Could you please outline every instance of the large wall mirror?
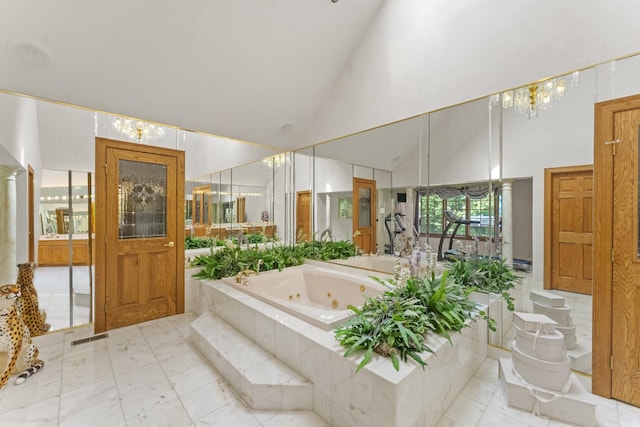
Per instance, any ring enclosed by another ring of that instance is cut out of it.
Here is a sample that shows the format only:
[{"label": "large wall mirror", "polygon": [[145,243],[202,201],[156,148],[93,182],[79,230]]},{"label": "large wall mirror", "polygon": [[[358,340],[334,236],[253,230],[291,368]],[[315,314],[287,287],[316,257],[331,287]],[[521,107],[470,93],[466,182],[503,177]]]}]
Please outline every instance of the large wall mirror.
[{"label": "large wall mirror", "polygon": [[[561,241],[560,229],[567,224],[545,226],[545,221],[554,221],[554,216],[545,215],[545,208],[554,205],[554,179],[562,179],[566,185],[572,185],[564,174],[579,170],[586,196],[567,204],[573,213],[573,229],[561,232],[591,234],[591,205],[589,169],[593,162],[594,103],[640,93],[640,82],[633,78],[640,68],[640,59],[634,56],[543,81],[534,86],[529,85],[315,146],[317,232],[326,237],[324,230],[330,229],[334,239],[346,239],[353,230],[348,201],[353,188],[348,186],[349,180],[359,175],[365,177],[387,172],[390,185],[380,194],[377,203],[379,231],[377,238],[378,253],[396,255],[384,230],[384,217],[395,212],[401,199],[405,203],[403,228],[415,227],[414,233],[435,249],[439,246],[442,229],[447,224],[441,213],[446,209],[479,223],[459,230],[455,240],[465,244],[473,243],[478,253],[490,256],[502,256],[508,252],[522,279],[521,311],[533,312],[530,290],[542,290],[562,295],[571,309],[577,344],[571,351],[573,369],[587,373],[591,372],[592,299],[590,244],[573,245]],[[513,338],[513,329],[503,328],[491,342],[506,349]],[[511,217],[510,237],[502,235],[504,217]],[[535,114],[531,114],[531,91],[535,91]],[[588,283],[579,290],[571,282]],[[444,238],[444,247],[448,248],[450,237]],[[360,267],[381,271],[371,265]]]},{"label": "large wall mirror", "polygon": [[394,253],[394,238],[402,227],[409,236],[413,231],[413,216],[410,211],[394,218],[398,198],[406,195],[407,189],[419,186],[417,178],[421,162],[422,142],[420,132],[421,118],[417,117],[315,146],[316,177],[317,237],[353,241],[366,253],[382,255]]},{"label": "large wall mirror", "polygon": [[285,169],[288,163],[286,154],[279,154],[256,162],[189,180],[186,184],[185,211],[187,228],[186,234],[193,237],[214,237],[219,240],[235,239],[240,242],[258,242],[262,237],[264,241],[284,239],[282,233],[285,229],[284,210],[284,181]]},{"label": "large wall mirror", "polygon": [[57,330],[92,322],[92,303],[93,282],[95,214],[93,199],[94,190],[92,173],[46,169],[41,171],[39,210],[36,216],[39,223],[37,251],[38,268],[35,269],[33,281],[40,296],[40,307],[46,311],[50,330]]}]

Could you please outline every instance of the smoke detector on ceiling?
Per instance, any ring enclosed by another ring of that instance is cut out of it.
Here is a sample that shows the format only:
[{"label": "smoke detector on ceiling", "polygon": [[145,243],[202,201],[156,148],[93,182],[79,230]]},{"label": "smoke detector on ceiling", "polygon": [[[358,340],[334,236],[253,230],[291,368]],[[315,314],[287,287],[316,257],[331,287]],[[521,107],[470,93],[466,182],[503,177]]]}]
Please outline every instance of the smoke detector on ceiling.
[{"label": "smoke detector on ceiling", "polygon": [[8,55],[15,64],[26,70],[37,72],[42,72],[48,70],[52,65],[52,60],[50,55],[46,49],[41,45],[31,40],[14,40],[8,44],[7,49]]}]

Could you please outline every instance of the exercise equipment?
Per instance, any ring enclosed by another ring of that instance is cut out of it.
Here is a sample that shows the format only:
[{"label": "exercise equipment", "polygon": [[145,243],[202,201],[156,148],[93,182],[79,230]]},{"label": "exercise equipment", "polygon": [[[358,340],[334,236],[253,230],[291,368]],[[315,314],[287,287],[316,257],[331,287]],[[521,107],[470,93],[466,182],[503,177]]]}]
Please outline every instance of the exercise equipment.
[{"label": "exercise equipment", "polygon": [[[385,225],[390,241],[389,245],[385,245],[385,254],[393,254],[396,249],[396,239],[406,231],[405,215],[406,217],[406,193],[397,193],[397,202],[393,214],[388,214],[385,218]],[[394,223],[393,233],[388,224],[393,221]]]},{"label": "exercise equipment", "polygon": [[[438,249],[438,260],[441,261],[447,259],[453,260],[464,259],[465,254],[453,248],[453,242],[458,230],[461,225],[467,225],[478,224],[481,222],[477,220],[468,220],[460,218],[451,210],[447,209],[445,212],[445,217],[447,224],[444,229],[441,236]],[[448,250],[443,254],[442,250],[443,248],[444,240],[447,236],[448,231],[450,230],[452,226],[454,227],[451,235]]]}]

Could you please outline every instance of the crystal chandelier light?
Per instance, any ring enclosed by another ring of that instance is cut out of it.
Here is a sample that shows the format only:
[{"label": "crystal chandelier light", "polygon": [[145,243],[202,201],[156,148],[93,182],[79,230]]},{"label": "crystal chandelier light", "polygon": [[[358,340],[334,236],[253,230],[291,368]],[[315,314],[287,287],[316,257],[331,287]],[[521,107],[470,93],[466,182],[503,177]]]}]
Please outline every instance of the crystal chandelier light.
[{"label": "crystal chandelier light", "polygon": [[287,159],[285,153],[281,153],[281,154],[270,157],[263,159],[263,163],[268,166],[278,168],[282,165],[287,162]]},{"label": "crystal chandelier light", "polygon": [[164,137],[165,135],[164,127],[137,120],[120,118],[116,118],[113,124],[113,128],[120,133],[126,136],[130,139],[138,142],[138,143],[155,141]]},{"label": "crystal chandelier light", "polygon": [[577,71],[570,74],[521,87],[516,89],[503,92],[500,99],[500,94],[493,95],[490,101],[494,104],[499,103],[501,98],[502,107],[506,109],[513,108],[516,113],[523,114],[527,114],[530,119],[537,118],[541,110],[545,110],[551,107],[554,101],[559,100],[564,95],[566,90],[576,86],[580,83],[581,79],[580,73]]}]

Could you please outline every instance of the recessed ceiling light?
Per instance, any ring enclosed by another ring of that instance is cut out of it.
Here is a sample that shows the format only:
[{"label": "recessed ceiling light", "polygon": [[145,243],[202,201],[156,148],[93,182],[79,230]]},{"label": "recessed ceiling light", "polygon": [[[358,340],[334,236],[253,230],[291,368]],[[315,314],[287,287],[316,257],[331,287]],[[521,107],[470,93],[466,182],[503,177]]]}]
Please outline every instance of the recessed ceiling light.
[{"label": "recessed ceiling light", "polygon": [[34,41],[28,40],[14,40],[8,44],[7,53],[14,63],[22,68],[30,71],[39,72],[46,71],[51,67],[52,63],[51,57],[44,47]]},{"label": "recessed ceiling light", "polygon": [[338,3],[339,0],[329,0],[333,3]]}]

